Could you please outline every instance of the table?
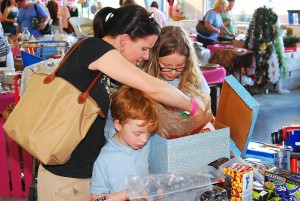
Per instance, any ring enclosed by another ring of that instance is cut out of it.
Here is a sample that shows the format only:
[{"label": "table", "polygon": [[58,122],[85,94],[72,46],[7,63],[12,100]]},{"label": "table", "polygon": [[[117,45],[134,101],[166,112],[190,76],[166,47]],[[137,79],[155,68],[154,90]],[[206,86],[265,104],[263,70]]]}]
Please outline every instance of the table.
[{"label": "table", "polygon": [[212,69],[201,69],[201,71],[206,80],[210,87],[211,91],[210,93],[211,97],[211,106],[212,112],[214,116],[216,115],[217,107],[217,88],[219,87],[221,88],[223,82],[226,76],[226,70],[223,66],[219,66],[219,67]]},{"label": "table", "polygon": [[220,43],[222,44],[217,44],[209,45],[208,44],[207,49],[209,49],[211,53],[211,56],[213,56],[216,51],[222,49],[233,49],[233,45],[231,44],[224,44]]},{"label": "table", "polygon": [[[244,75],[249,75],[247,72],[249,68],[255,69],[256,65],[255,57],[255,53],[253,51],[242,48],[221,48],[217,50],[216,50],[209,60],[210,63],[215,63],[225,67],[227,72],[227,74],[234,74],[235,69],[239,69],[240,73],[239,79],[240,83],[241,83],[243,72],[243,68],[246,68]],[[255,72],[255,70],[251,70],[250,72]]]},{"label": "table", "polygon": [[201,69],[201,71],[207,82],[210,85],[223,83],[224,79],[226,76],[226,69],[222,66],[220,66],[215,68],[209,69]]}]

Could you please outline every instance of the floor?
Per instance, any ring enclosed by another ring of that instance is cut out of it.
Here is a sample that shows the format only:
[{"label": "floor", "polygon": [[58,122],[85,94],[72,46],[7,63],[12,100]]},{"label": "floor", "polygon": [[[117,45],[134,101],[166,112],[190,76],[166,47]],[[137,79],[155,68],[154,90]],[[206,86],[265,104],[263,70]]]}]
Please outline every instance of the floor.
[{"label": "floor", "polygon": [[[267,94],[263,94],[253,95],[256,100],[260,103],[260,108],[258,116],[252,136],[252,139],[255,140],[267,143],[271,143],[271,133],[279,130],[282,126],[295,125],[295,124],[300,125],[300,88],[292,90],[287,94],[279,94],[276,92],[270,92]],[[0,198],[0,201],[25,201],[28,199],[6,198]]]},{"label": "floor", "polygon": [[298,89],[290,90],[290,93],[286,94],[282,94],[271,92],[268,94],[264,94],[254,95],[254,97],[260,104],[260,108],[258,116],[252,136],[252,139],[255,140],[267,143],[271,143],[271,133],[279,130],[281,127],[291,125],[300,125],[300,88]]}]

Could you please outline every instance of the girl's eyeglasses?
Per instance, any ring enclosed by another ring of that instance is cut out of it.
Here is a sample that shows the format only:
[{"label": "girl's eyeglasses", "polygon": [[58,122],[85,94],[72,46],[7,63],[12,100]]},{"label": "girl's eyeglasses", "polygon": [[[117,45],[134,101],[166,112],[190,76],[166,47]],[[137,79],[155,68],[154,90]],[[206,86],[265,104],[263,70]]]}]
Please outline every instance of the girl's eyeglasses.
[{"label": "girl's eyeglasses", "polygon": [[177,72],[183,72],[187,69],[185,67],[181,68],[174,68],[160,67],[160,71],[165,72],[170,72],[174,70]]}]

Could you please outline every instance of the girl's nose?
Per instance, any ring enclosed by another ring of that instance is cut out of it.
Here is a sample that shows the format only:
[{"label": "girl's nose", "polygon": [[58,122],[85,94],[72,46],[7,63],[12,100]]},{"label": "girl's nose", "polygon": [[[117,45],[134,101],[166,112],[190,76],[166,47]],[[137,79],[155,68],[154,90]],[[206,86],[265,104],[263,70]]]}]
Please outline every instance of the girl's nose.
[{"label": "girl's nose", "polygon": [[176,75],[177,73],[178,72],[174,69],[170,72],[172,75]]}]

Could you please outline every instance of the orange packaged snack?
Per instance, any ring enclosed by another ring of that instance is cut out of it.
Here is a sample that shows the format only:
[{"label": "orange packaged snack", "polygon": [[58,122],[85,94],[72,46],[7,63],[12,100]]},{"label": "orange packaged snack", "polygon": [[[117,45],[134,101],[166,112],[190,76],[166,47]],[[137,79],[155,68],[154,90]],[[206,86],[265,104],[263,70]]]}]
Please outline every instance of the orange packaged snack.
[{"label": "orange packaged snack", "polygon": [[253,167],[249,165],[246,165],[238,163],[234,163],[224,168],[224,174],[231,176],[232,189],[231,190],[231,200],[234,201],[251,201],[252,199],[253,185]]}]

